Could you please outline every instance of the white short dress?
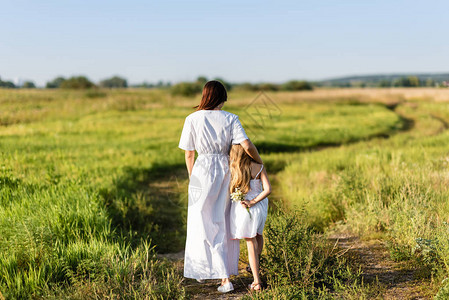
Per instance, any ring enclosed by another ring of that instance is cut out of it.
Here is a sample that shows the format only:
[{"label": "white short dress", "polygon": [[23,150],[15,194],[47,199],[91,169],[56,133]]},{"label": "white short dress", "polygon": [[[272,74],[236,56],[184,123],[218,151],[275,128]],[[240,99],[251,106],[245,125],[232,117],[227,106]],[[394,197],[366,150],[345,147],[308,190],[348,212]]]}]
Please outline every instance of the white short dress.
[{"label": "white short dress", "polygon": [[[232,202],[231,207],[231,220],[230,224],[231,230],[231,235],[232,239],[254,238],[257,234],[262,235],[268,212],[268,198],[265,198],[257,203],[249,209],[251,214],[248,213],[247,209],[238,202]],[[250,182],[250,189],[245,198],[247,200],[252,200],[263,191],[262,183],[260,179],[251,179]],[[259,176],[263,169],[263,164],[261,168],[255,178]]]},{"label": "white short dress", "polygon": [[230,175],[229,166],[229,152],[232,144],[239,144],[248,138],[237,116],[229,112],[218,110],[201,110],[191,114],[186,118],[179,145],[181,149],[193,151],[197,150],[198,156],[194,164],[189,184],[188,199],[187,231],[184,266],[184,277],[196,279],[214,279],[227,278],[231,275],[238,275],[239,242],[231,239],[230,232],[230,214],[231,202],[229,192]]}]

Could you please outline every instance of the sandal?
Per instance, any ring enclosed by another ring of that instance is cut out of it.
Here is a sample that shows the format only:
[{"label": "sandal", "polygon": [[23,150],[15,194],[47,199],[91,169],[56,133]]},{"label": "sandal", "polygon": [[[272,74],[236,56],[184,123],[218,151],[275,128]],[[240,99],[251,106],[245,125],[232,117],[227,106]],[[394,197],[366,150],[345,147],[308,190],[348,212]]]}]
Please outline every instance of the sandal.
[{"label": "sandal", "polygon": [[[255,282],[251,283],[252,284],[248,285],[248,289],[250,289],[250,291],[261,291],[262,289],[262,283],[253,283]],[[256,288],[257,287],[259,288]]]},{"label": "sandal", "polygon": [[230,282],[228,282],[228,283],[224,285],[220,285],[217,289],[219,292],[224,293],[230,292],[234,290],[233,284]]}]

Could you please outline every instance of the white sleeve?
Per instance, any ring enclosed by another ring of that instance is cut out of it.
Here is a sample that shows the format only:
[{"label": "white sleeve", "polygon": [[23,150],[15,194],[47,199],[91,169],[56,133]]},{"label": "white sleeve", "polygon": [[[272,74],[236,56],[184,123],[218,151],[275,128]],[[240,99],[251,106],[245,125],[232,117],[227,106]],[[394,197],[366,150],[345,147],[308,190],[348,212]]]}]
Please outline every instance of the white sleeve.
[{"label": "white sleeve", "polygon": [[186,118],[182,132],[180,140],[179,145],[178,147],[184,150],[193,151],[195,150],[195,144],[194,131],[193,127],[189,118]]},{"label": "white sleeve", "polygon": [[238,115],[233,122],[232,129],[232,144],[239,144],[248,138],[239,120]]}]

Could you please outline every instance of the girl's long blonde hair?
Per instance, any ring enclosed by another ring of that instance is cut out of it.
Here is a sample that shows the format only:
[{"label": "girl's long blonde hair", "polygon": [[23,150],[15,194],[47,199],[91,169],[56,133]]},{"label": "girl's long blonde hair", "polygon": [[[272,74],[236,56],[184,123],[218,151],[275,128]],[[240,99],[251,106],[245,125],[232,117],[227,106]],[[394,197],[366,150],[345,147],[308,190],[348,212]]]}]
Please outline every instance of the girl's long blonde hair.
[{"label": "girl's long blonde hair", "polygon": [[250,156],[246,153],[242,146],[238,144],[239,145],[232,145],[230,152],[230,170],[231,174],[230,189],[230,193],[234,193],[236,188],[240,188],[240,192],[246,193],[250,190],[251,170],[250,168],[252,160]]}]

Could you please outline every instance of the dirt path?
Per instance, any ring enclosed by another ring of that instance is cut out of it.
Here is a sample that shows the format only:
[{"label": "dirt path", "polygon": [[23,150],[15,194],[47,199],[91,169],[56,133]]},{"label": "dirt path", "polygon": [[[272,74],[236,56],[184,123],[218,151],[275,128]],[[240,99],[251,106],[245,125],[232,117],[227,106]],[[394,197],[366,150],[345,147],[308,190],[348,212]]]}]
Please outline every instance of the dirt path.
[{"label": "dirt path", "polygon": [[[207,280],[203,283],[200,283],[195,280],[184,278],[184,286],[188,295],[188,299],[208,300],[209,299],[240,299],[244,296],[249,294],[249,291],[247,287],[252,281],[252,277],[245,269],[246,263],[240,260],[239,265],[239,275],[231,277],[231,280],[234,286],[234,291],[229,293],[223,294],[216,290],[220,283],[220,280]],[[183,267],[184,251],[178,253],[160,254],[157,256],[161,258],[166,258],[175,262],[181,271]]]},{"label": "dirt path", "polygon": [[[345,255],[352,261],[360,264],[363,273],[362,276],[364,282],[380,287],[381,292],[380,299],[431,299],[431,297],[426,291],[426,287],[430,284],[427,280],[420,278],[422,274],[417,266],[413,265],[406,261],[402,262],[396,262],[391,259],[388,250],[381,240],[362,241],[356,236],[344,234],[336,234],[330,237],[330,240],[336,241],[339,247],[347,251]],[[379,300],[379,297],[374,298]]]}]

